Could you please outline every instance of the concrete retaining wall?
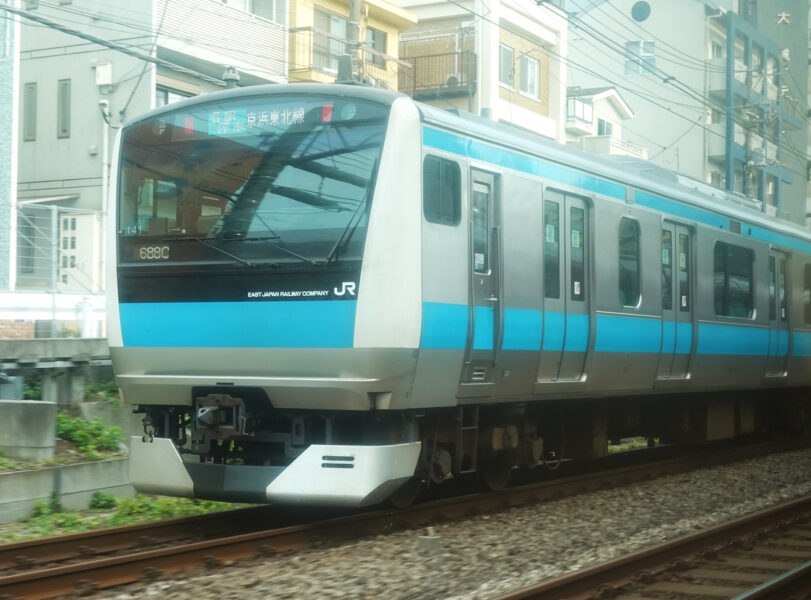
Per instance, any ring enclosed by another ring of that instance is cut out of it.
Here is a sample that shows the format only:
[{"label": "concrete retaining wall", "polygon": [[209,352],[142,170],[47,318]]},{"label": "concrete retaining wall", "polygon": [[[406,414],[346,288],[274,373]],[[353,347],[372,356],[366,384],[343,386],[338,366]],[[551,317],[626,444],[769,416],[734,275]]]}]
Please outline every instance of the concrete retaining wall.
[{"label": "concrete retaining wall", "polygon": [[118,496],[134,496],[135,492],[128,479],[128,460],[124,458],[87,463],[5,473],[0,474],[0,522],[9,522],[29,517],[36,501],[50,501],[54,491],[58,494],[64,508],[68,510],[80,510],[87,509],[94,492],[99,491]]},{"label": "concrete retaining wall", "polygon": [[[29,459],[52,458],[54,454],[57,404],[50,402],[27,400],[0,400],[0,447],[5,455],[12,458]],[[4,495],[0,486],[0,496]]]}]

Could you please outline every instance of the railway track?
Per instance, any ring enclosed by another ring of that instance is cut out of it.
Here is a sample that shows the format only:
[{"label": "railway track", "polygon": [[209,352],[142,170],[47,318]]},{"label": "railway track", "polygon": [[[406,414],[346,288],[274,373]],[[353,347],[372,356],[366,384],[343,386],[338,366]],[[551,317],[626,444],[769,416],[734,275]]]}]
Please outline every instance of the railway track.
[{"label": "railway track", "polygon": [[69,593],[88,593],[134,582],[151,580],[202,566],[215,567],[242,559],[262,556],[324,542],[338,542],[399,529],[409,529],[560,497],[716,464],[720,464],[789,449],[786,444],[771,443],[714,452],[710,457],[701,453],[510,488],[500,493],[475,494],[424,503],[403,511],[384,510],[339,516],[320,513],[317,522],[313,515],[279,508],[257,507],[222,513],[11,544],[0,545],[0,598],[48,599]]},{"label": "railway track", "polygon": [[810,597],[811,588],[811,496],[809,496],[701,531],[606,563],[545,582],[533,587],[504,597],[499,600],[660,600],[664,598],[711,598],[745,600],[787,600],[797,593],[797,599]]}]

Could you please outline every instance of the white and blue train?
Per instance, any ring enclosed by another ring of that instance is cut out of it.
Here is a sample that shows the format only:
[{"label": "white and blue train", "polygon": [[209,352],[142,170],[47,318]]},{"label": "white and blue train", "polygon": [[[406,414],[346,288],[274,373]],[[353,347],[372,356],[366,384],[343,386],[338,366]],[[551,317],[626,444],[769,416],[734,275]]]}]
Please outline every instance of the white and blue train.
[{"label": "white and blue train", "polygon": [[728,194],[639,161],[590,156],[492,121],[422,105],[400,94],[357,86],[296,84],[235,89],[187,100],[151,112],[123,127],[117,143],[110,214],[109,338],[117,380],[124,400],[144,415],[145,435],[131,439],[130,477],[137,490],[154,493],[256,502],[362,505],[382,500],[406,503],[421,486],[477,471],[491,487],[503,486],[513,471],[562,458],[601,456],[610,439],[632,434],[675,441],[725,439],[773,425],[777,407],[785,421],[803,422],[811,379],[811,237],[806,230],[765,216]]}]

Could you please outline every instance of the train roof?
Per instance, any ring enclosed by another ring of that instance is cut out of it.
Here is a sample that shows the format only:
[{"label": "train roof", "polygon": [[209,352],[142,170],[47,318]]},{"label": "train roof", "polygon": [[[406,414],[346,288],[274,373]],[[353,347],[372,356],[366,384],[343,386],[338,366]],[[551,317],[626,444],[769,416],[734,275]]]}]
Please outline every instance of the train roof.
[{"label": "train roof", "polygon": [[[516,151],[541,157],[552,162],[584,171],[619,184],[661,195],[733,219],[753,224],[806,240],[811,239],[811,232],[793,223],[772,218],[760,211],[761,204],[742,195],[721,190],[703,182],[661,167],[651,162],[624,156],[589,154],[512,125],[501,123],[457,109],[447,110],[415,101],[423,121],[448,128],[491,144],[508,147]],[[389,105],[399,98],[411,98],[403,93],[357,84],[335,84],[298,83],[294,84],[272,84],[229,89],[194,97],[156,109],[141,115],[127,123],[127,127],[168,111],[212,102],[222,98],[249,97],[264,94],[323,94],[340,97],[364,99]]]},{"label": "train roof", "polygon": [[807,240],[811,239],[811,232],[793,223],[772,218],[761,211],[761,203],[738,194],[716,188],[704,182],[659,166],[649,161],[623,156],[590,154],[517,127],[495,121],[456,109],[446,110],[425,104],[417,103],[424,122],[448,128],[491,144],[503,146],[525,153],[542,157],[552,162],[578,169],[622,185],[668,197],[693,206],[736,220]]}]

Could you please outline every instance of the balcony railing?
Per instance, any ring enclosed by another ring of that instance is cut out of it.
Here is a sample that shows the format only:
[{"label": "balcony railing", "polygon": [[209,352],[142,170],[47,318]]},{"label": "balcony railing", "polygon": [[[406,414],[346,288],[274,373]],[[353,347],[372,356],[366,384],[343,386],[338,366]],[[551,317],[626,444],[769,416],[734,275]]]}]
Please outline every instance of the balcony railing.
[{"label": "balcony railing", "polygon": [[402,71],[400,77],[400,91],[419,99],[425,99],[443,97],[467,96],[475,93],[476,83],[476,56],[474,52],[468,51],[446,53],[407,57],[402,59],[410,65],[410,71]]},{"label": "balcony railing", "polygon": [[[339,55],[350,53],[350,43],[347,39],[308,27],[290,29],[289,62],[289,75],[290,81],[334,80],[337,76]],[[378,87],[397,90],[399,81],[408,81],[411,76],[411,65],[394,57],[384,54],[360,44],[357,53],[358,58],[357,67],[361,79]]]}]

